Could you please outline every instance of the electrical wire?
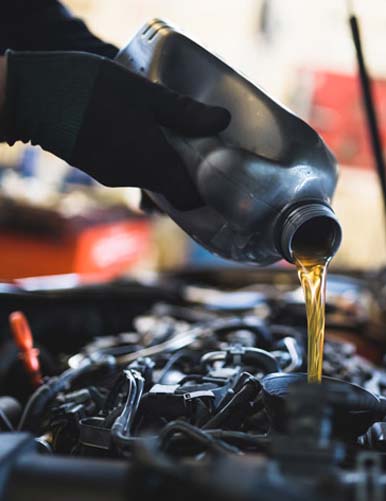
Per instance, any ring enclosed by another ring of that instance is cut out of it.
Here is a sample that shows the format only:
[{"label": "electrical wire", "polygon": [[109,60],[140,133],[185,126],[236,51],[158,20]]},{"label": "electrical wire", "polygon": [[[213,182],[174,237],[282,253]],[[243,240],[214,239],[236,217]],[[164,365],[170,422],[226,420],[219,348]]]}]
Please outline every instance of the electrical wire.
[{"label": "electrical wire", "polygon": [[0,412],[0,430],[3,431],[14,431],[14,428],[7,416],[1,409]]},{"label": "electrical wire", "polygon": [[187,356],[188,352],[187,350],[181,350],[172,355],[162,369],[157,382],[158,384],[162,384],[167,374],[170,370],[175,364],[178,361],[185,356]]}]

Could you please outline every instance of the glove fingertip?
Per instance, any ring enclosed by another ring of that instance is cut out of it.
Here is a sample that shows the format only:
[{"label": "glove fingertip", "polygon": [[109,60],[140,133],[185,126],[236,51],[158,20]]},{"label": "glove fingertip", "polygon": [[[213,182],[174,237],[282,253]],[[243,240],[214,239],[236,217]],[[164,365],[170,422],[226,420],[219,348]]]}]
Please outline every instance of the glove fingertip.
[{"label": "glove fingertip", "polygon": [[208,107],[208,112],[207,119],[206,123],[209,130],[207,131],[210,133],[220,132],[228,127],[231,121],[231,113],[226,109],[222,107],[216,106]]},{"label": "glove fingertip", "polygon": [[217,106],[211,106],[195,102],[191,108],[185,110],[185,114],[181,116],[181,120],[178,128],[180,132],[184,133],[193,137],[208,136],[214,135],[222,131],[227,128],[231,120],[231,114],[227,109]]},{"label": "glove fingertip", "polygon": [[195,100],[187,96],[179,95],[164,88],[157,89],[157,93],[161,93],[162,99],[158,100],[154,109],[156,118],[159,124],[186,135],[195,137],[215,135],[225,129],[229,124],[231,120],[231,113],[226,109],[219,106],[211,106]]}]

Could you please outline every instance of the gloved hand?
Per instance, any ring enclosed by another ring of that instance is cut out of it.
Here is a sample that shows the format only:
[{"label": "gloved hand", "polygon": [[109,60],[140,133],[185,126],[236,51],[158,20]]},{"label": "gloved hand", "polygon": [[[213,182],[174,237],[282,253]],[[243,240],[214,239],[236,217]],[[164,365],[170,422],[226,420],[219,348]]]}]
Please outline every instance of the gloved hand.
[{"label": "gloved hand", "polygon": [[8,51],[5,111],[0,130],[0,138],[11,144],[19,140],[38,145],[84,171],[106,186],[135,186],[162,193],[179,209],[189,209],[201,205],[201,199],[180,157],[167,140],[160,127],[166,127],[186,136],[200,136],[213,135],[226,128],[230,120],[230,114],[223,108],[207,106],[175,93],[132,73],[117,63],[93,54],[73,52],[16,52]]}]

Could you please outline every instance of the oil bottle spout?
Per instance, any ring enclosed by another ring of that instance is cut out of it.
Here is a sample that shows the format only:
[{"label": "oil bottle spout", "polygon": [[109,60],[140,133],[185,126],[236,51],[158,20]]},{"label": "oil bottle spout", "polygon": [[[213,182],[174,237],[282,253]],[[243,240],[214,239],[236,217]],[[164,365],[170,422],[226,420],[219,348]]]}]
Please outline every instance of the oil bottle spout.
[{"label": "oil bottle spout", "polygon": [[294,248],[298,255],[306,256],[311,254],[315,256],[319,254],[321,258],[332,258],[339,248],[342,238],[342,232],[341,227],[334,212],[331,207],[327,204],[316,202],[307,202],[309,203],[297,204],[288,208],[278,224],[279,246],[280,252],[286,260],[292,263],[294,260]]}]

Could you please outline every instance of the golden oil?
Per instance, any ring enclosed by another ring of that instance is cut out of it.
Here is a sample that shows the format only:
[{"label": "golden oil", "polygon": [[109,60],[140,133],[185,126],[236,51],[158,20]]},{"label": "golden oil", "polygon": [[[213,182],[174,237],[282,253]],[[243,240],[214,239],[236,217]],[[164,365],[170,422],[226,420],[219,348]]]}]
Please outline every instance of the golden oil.
[{"label": "golden oil", "polygon": [[324,250],[320,248],[319,252],[309,254],[306,248],[302,247],[297,248],[295,247],[293,251],[294,260],[297,268],[300,281],[302,285],[306,305],[307,323],[308,345],[307,363],[308,383],[321,383],[322,379],[325,320],[326,300],[326,284],[327,268],[332,257]]}]

